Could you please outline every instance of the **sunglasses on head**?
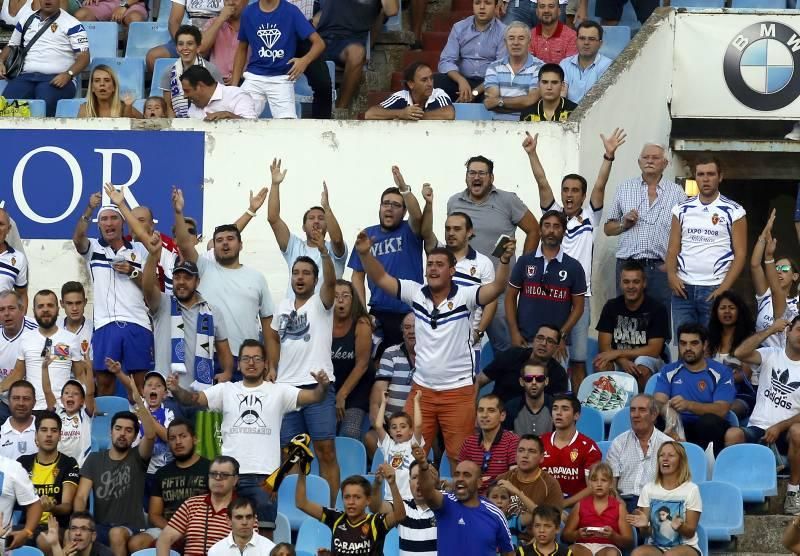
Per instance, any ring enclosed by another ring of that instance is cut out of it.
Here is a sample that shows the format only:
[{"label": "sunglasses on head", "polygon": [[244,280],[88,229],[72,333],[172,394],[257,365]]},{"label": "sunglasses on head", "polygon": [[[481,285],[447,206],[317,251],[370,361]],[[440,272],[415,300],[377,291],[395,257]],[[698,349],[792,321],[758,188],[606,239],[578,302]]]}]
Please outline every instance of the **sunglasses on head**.
[{"label": "sunglasses on head", "polygon": [[535,382],[539,383],[543,383],[546,379],[547,377],[544,375],[525,375],[521,378],[527,383]]}]

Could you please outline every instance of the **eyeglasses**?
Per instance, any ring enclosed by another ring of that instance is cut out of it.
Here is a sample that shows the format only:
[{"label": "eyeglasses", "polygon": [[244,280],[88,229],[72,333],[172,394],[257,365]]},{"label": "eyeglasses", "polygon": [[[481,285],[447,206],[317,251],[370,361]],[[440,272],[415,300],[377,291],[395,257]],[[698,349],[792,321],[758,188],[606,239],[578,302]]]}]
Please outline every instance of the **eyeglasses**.
[{"label": "eyeglasses", "polygon": [[246,363],[251,362],[259,363],[265,360],[262,356],[254,356],[244,355],[239,358],[240,362]]},{"label": "eyeglasses", "polygon": [[481,178],[485,177],[489,175],[489,172],[485,171],[479,171],[469,170],[471,171],[467,171],[467,176],[471,178],[477,177],[481,177]]},{"label": "eyeglasses", "polygon": [[195,235],[197,234],[197,230],[194,228],[188,228],[187,231],[190,235]]},{"label": "eyeglasses", "polygon": [[342,293],[344,294],[336,294],[335,296],[335,300],[345,300],[350,299],[352,298],[351,294],[347,293]]},{"label": "eyeglasses", "polygon": [[555,339],[542,335],[539,335],[535,336],[534,340],[540,342],[544,342],[551,345],[557,345],[558,343]]},{"label": "eyeglasses", "polygon": [[403,204],[402,204],[398,202],[385,200],[381,202],[381,206],[385,208],[391,208],[399,210],[399,209],[403,209]]},{"label": "eyeglasses", "polygon": [[43,349],[41,353],[41,357],[46,357],[49,353],[52,346],[52,339],[48,337],[45,341]]},{"label": "eyeglasses", "polygon": [[95,529],[93,528],[82,526],[69,526],[69,531],[72,532],[90,533],[95,531]]},{"label": "eyeglasses", "polygon": [[534,381],[538,383],[542,383],[548,378],[544,375],[525,375],[522,377],[524,382],[529,383],[534,382]]},{"label": "eyeglasses", "polygon": [[484,452],[483,457],[483,459],[481,467],[481,471],[485,474],[488,470],[491,459],[491,452]]},{"label": "eyeglasses", "polygon": [[782,272],[787,272],[791,271],[791,265],[776,265],[775,267],[777,271]]},{"label": "eyeglasses", "polygon": [[224,472],[214,471],[209,472],[209,477],[218,480],[225,480],[236,476],[237,474]]},{"label": "eyeglasses", "polygon": [[430,317],[430,323],[431,329],[435,330],[438,326],[438,322],[437,321],[439,317],[440,313],[438,308],[436,308],[431,312]]}]

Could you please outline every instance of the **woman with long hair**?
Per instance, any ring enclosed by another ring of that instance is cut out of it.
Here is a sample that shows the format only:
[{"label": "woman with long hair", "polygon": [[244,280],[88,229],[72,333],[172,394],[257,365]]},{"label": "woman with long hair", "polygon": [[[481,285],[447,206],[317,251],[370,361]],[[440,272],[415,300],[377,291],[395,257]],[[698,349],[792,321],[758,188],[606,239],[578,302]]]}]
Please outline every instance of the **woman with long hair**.
[{"label": "woman with long hair", "polygon": [[129,94],[121,95],[118,77],[112,68],[100,63],[91,70],[86,100],[79,108],[78,118],[117,117],[142,118],[141,113],[133,107],[134,97]]},{"label": "woman with long hair", "polygon": [[627,517],[628,523],[640,529],[640,534],[647,537],[647,543],[633,551],[632,556],[705,556],[700,553],[697,528],[702,510],[702,502],[698,486],[692,482],[687,453],[679,442],[670,441],[662,444],[657,453],[658,466],[655,481],[643,486],[638,502],[638,509]]},{"label": "woman with long hair", "polygon": [[339,435],[361,440],[363,422],[369,410],[370,393],[374,379],[375,371],[371,355],[372,351],[372,327],[369,315],[350,282],[342,279],[337,279],[335,289],[334,318],[331,352],[335,378],[337,417],[340,423]]},{"label": "woman with long hair", "polygon": [[744,364],[732,355],[734,350],[741,342],[754,333],[755,327],[754,320],[750,311],[741,296],[732,290],[726,290],[716,297],[712,305],[708,333],[708,348],[707,355],[731,368],[734,375],[736,391],[736,397],[730,408],[740,419],[746,418],[752,411],[756,398],[756,393],[751,381],[752,371],[748,364]]}]

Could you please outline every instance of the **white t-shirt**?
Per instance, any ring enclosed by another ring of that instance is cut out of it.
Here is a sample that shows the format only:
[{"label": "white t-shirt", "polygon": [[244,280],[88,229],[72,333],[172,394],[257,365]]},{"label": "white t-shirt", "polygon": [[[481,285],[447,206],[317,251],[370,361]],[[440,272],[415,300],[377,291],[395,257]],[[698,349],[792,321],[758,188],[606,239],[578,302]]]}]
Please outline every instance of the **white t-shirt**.
[{"label": "white t-shirt", "polygon": [[[93,356],[91,341],[93,333],[93,324],[91,318],[85,317],[82,325],[74,334],[78,337],[81,357],[88,353],[91,360]],[[69,331],[66,326],[66,316],[60,316],[56,323],[59,328]]]},{"label": "white t-shirt", "polygon": [[[602,219],[602,207],[595,209],[591,206],[591,201],[587,200],[580,213],[573,217],[568,219],[567,226],[562,242],[562,248],[565,253],[578,261],[584,270],[587,289],[584,297],[591,297],[590,284],[591,280],[594,240]],[[549,209],[542,207],[543,211],[550,210],[564,211],[563,207],[555,200]]]},{"label": "white t-shirt", "polygon": [[[49,373],[52,391],[57,398],[59,396],[64,385],[72,377],[72,363],[82,361],[78,336],[58,327],[56,332],[48,338],[53,342],[50,350],[54,357],[49,367]],[[36,403],[33,410],[46,409],[46,402],[42,384],[42,353],[47,337],[41,334],[38,329],[22,336],[19,345],[18,360],[25,362],[25,368],[26,380],[32,383],[36,390]]]},{"label": "white t-shirt", "polygon": [[172,0],[173,3],[184,6],[186,10],[186,15],[190,18],[192,25],[202,29],[207,20],[218,15],[223,4],[217,0]]},{"label": "white t-shirt", "polygon": [[26,257],[22,252],[17,251],[7,244],[7,250],[0,254],[0,291],[5,290],[12,290],[15,288],[26,288],[28,284],[28,266]]},{"label": "white t-shirt", "polygon": [[[291,286],[291,269],[294,262],[299,256],[306,256],[312,259],[316,263],[319,270],[319,278],[316,285],[316,293],[319,293],[323,281],[322,270],[322,259],[320,254],[318,248],[308,246],[308,244],[295,234],[291,233],[285,251],[281,252],[290,270],[286,296],[294,299],[294,293]],[[332,243],[326,240],[326,246],[332,260],[334,266],[336,278],[342,278],[349,251],[348,253],[346,243],[344,252],[341,257],[337,257],[334,252]]]},{"label": "white t-shirt", "polygon": [[[412,452],[413,444],[418,444],[424,448],[424,437],[417,440],[413,438],[405,442],[400,443],[396,443],[387,432],[383,440],[378,446],[384,457],[384,462],[392,466],[395,471],[395,480],[401,495],[404,500],[409,500],[413,498],[410,488],[410,477],[409,468],[414,459]],[[390,501],[393,499],[389,485],[386,482],[384,498]]]},{"label": "white t-shirt", "polygon": [[[37,72],[47,74],[55,74],[67,71],[75,61],[77,53],[89,50],[88,36],[80,21],[75,18],[65,10],[60,10],[59,15],[49,27],[50,31],[45,31],[29,50],[24,60],[23,71],[27,73]],[[28,19],[32,12],[29,6],[19,11],[16,24],[8,45],[19,46],[23,38],[22,31]],[[36,17],[28,28],[24,40],[24,44],[29,44],[44,22],[37,11]]]},{"label": "white t-shirt", "polygon": [[204,391],[210,410],[224,413],[221,426],[222,440],[222,454],[233,457],[240,462],[240,474],[270,474],[281,465],[280,429],[283,417],[286,413],[296,410],[299,390],[289,385],[266,382],[255,388],[246,388],[242,382],[226,382],[215,385]]},{"label": "white t-shirt", "polygon": [[[453,282],[461,287],[478,286],[492,282],[495,278],[495,270],[492,261],[486,256],[476,251],[470,245],[466,256],[457,261],[453,278]],[[478,307],[473,311],[472,320],[472,328],[477,327],[482,317],[483,311],[483,307]],[[443,243],[439,245],[445,247]]]},{"label": "white t-shirt", "polygon": [[4,457],[0,457],[0,475],[3,479],[0,488],[0,511],[3,517],[3,527],[10,527],[15,503],[23,506],[27,506],[38,501],[39,497],[36,492],[27,471],[17,461]]},{"label": "white t-shirt", "polygon": [[780,422],[795,416],[800,412],[800,361],[792,361],[786,356],[785,349],[781,347],[762,347],[757,350],[761,357],[761,364],[752,368],[753,372],[758,374],[758,387],[755,405],[748,425],[766,429]]},{"label": "white t-shirt", "polygon": [[[765,330],[773,324],[774,320],[771,291],[768,289],[764,294],[756,295],[757,310],[756,323],[756,333]],[[791,322],[798,314],[798,296],[786,299],[786,308],[784,312],[783,318]],[[762,344],[763,347],[784,347],[786,342],[785,333],[771,334]]]},{"label": "white t-shirt", "polygon": [[693,511],[702,512],[702,502],[699,489],[695,483],[687,482],[672,490],[667,490],[654,482],[644,485],[637,504],[641,508],[645,508],[649,515],[652,535],[648,542],[662,548],[666,548],[684,545],[699,548],[699,541],[696,533],[690,538],[684,538],[672,527],[671,518],[680,517],[685,520],[687,511]]},{"label": "white t-shirt", "polygon": [[16,364],[19,353],[19,343],[23,335],[32,330],[38,329],[38,323],[25,318],[22,326],[18,332],[14,337],[7,336],[4,330],[0,326],[0,380],[4,379],[13,371]]},{"label": "white t-shirt", "polygon": [[716,286],[722,283],[733,261],[734,256],[732,240],[732,229],[735,222],[744,217],[746,213],[743,207],[719,193],[715,200],[707,204],[702,203],[696,195],[674,206],[671,213],[678,219],[681,231],[681,250],[678,256],[678,277],[687,284],[705,286]]},{"label": "white t-shirt", "polygon": [[325,370],[331,382],[335,381],[331,356],[333,316],[333,307],[326,310],[318,294],[314,293],[300,309],[295,309],[295,301],[287,298],[282,301],[271,324],[272,329],[276,331],[280,339],[280,355],[277,382],[298,386],[315,384],[315,379],[310,373]]},{"label": "white t-shirt", "polygon": [[79,466],[82,466],[84,462],[91,450],[91,437],[92,417],[88,415],[84,407],[70,417],[59,401],[55,412],[61,417],[62,423],[61,436],[58,447],[58,451],[77,460]]}]

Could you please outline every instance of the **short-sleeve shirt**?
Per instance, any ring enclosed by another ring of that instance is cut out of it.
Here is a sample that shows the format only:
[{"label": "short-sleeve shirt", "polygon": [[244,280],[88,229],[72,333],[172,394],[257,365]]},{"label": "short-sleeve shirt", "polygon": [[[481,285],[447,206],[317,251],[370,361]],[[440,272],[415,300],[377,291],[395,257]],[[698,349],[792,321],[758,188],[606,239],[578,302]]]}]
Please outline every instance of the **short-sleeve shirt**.
[{"label": "short-sleeve shirt", "polygon": [[796,416],[800,411],[800,362],[793,361],[786,356],[785,349],[780,347],[763,347],[758,349],[761,359],[761,364],[753,367],[753,372],[758,374],[758,386],[755,406],[750,418],[749,425],[761,428],[765,430],[778,423]]},{"label": "short-sleeve shirt", "polygon": [[604,306],[596,328],[598,332],[611,334],[611,347],[615,350],[630,350],[645,347],[650,339],[666,338],[669,332],[669,316],[665,308],[659,302],[646,295],[640,306],[635,311],[627,308],[623,295],[608,301]]},{"label": "short-sleeve shirt", "polygon": [[[60,328],[52,335],[48,337],[51,342],[50,352],[54,358],[48,369],[53,394],[59,396],[64,385],[72,376],[72,363],[82,361],[81,350],[77,335]],[[46,402],[42,382],[42,354],[45,343],[48,338],[37,329],[29,332],[20,340],[18,360],[24,362],[26,379],[34,385],[36,392],[36,396],[34,410],[46,409]]]},{"label": "short-sleeve shirt", "polygon": [[[385,230],[379,225],[369,226],[365,231],[374,243],[371,248],[372,254],[381,264],[388,274],[396,278],[410,280],[422,284],[423,280],[422,259],[422,250],[423,246],[421,238],[414,233],[407,221],[403,221],[397,228],[390,230]],[[369,306],[376,311],[391,312],[405,314],[411,310],[408,305],[385,292],[368,278],[368,284],[370,292]],[[347,266],[355,272],[364,272],[363,265],[357,252],[353,249]]]},{"label": "short-sleeve shirt", "polygon": [[672,215],[677,218],[681,234],[681,248],[678,258],[677,276],[687,284],[706,286],[715,286],[722,283],[733,262],[734,255],[733,246],[733,224],[745,216],[745,209],[740,205],[718,193],[717,199],[705,205],[697,196],[688,199],[673,208]]},{"label": "short-sleeve shirt", "polygon": [[[764,294],[756,294],[756,303],[757,311],[755,327],[756,333],[765,330],[773,324],[774,320],[774,312],[771,292],[768,288]],[[798,296],[786,299],[786,307],[782,318],[791,322],[800,312],[798,309]],[[777,347],[784,348],[786,341],[786,333],[785,332],[774,333],[762,342],[762,347]]]},{"label": "short-sleeve shirt", "polygon": [[[708,404],[720,401],[732,403],[736,394],[732,373],[729,368],[709,358],[705,358],[706,368],[698,372],[694,372],[685,367],[682,361],[671,363],[662,368],[656,381],[655,394],[664,394],[669,398],[680,396],[689,401]],[[699,416],[685,410],[681,415],[683,423],[691,423],[696,421]]]},{"label": "short-sleeve shirt", "polygon": [[252,388],[245,387],[242,382],[231,382],[219,383],[204,391],[210,410],[222,412],[223,417],[220,429],[222,434],[222,454],[233,457],[240,462],[240,474],[270,474],[281,464],[280,428],[284,414],[297,409],[298,388],[285,384],[278,384],[264,381],[260,386]]},{"label": "short-sleeve shirt", "polygon": [[0,428],[0,456],[15,460],[24,455],[37,453],[38,449],[35,442],[35,436],[36,430],[35,423],[35,419],[32,418],[30,423],[24,430],[20,431],[13,427],[11,419],[7,419]]},{"label": "short-sleeve shirt", "polygon": [[151,495],[161,497],[163,504],[163,515],[166,520],[170,520],[183,502],[192,497],[208,493],[208,476],[210,468],[210,461],[202,456],[194,464],[186,468],[180,468],[175,461],[168,463],[157,471]]},{"label": "short-sleeve shirt", "polygon": [[331,40],[353,38],[365,38],[380,12],[382,8],[381,0],[320,0],[321,13],[320,20],[317,26],[321,35],[326,41]]},{"label": "short-sleeve shirt", "polygon": [[375,381],[388,381],[388,395],[386,413],[390,415],[403,410],[410,391],[413,373],[405,344],[399,344],[390,347],[383,352],[379,366],[376,372]]},{"label": "short-sleeve shirt", "polygon": [[0,326],[0,380],[4,379],[14,370],[19,352],[19,347],[22,336],[32,330],[38,330],[38,324],[34,321],[24,317],[22,325],[16,335],[12,336],[8,336],[3,328]]},{"label": "short-sleeve shirt", "polygon": [[[519,476],[518,468],[514,468],[496,477],[496,481],[506,480],[515,486],[538,506],[543,505],[553,506],[559,509],[563,501],[563,497],[560,485],[549,473],[543,470],[532,481],[523,481]],[[525,509],[525,505],[518,496],[512,494],[509,510],[510,515],[520,513]],[[526,538],[530,538],[531,535],[522,535]]]},{"label": "short-sleeve shirt", "polygon": [[682,545],[692,546],[699,550],[699,540],[696,532],[691,538],[684,538],[672,525],[672,519],[679,517],[686,521],[687,511],[702,512],[702,501],[699,489],[695,483],[687,482],[672,490],[667,490],[654,482],[648,484],[643,488],[638,501],[638,507],[644,508],[650,518],[651,536],[647,543],[666,549]]},{"label": "short-sleeve shirt", "polygon": [[0,477],[3,481],[0,485],[0,513],[3,517],[2,527],[11,527],[14,509],[15,505],[26,506],[39,501],[39,496],[36,492],[29,475],[18,461],[4,457],[0,457]]},{"label": "short-sleeve shirt", "polygon": [[333,317],[333,307],[325,308],[319,294],[315,293],[299,308],[295,309],[295,301],[287,298],[280,304],[270,327],[278,334],[280,343],[280,358],[277,371],[277,383],[302,386],[316,383],[310,373],[325,370],[331,382],[335,382],[331,352]]},{"label": "short-sleeve shirt", "polygon": [[494,186],[489,193],[487,201],[480,203],[473,202],[466,189],[451,196],[447,203],[447,215],[457,212],[463,212],[469,215],[473,223],[474,235],[469,244],[477,251],[491,258],[495,266],[499,265],[499,260],[491,255],[497,241],[502,234],[513,238],[518,224],[528,212],[528,208],[515,193],[498,189]]},{"label": "short-sleeve shirt", "polygon": [[[72,457],[59,453],[54,461],[46,465],[39,462],[36,454],[21,456],[18,461],[28,473],[38,496],[49,496],[57,505],[61,503],[65,483],[70,483],[77,488],[79,481],[79,469],[77,461]],[[39,523],[46,526],[51,512],[43,512]],[[68,526],[68,516],[57,516],[60,527]]]},{"label": "short-sleeve shirt", "polygon": [[[409,90],[402,90],[394,93],[379,105],[384,109],[399,110],[406,108],[414,103]],[[441,109],[453,104],[448,94],[443,90],[438,88],[434,88],[431,95],[428,98],[423,108],[424,111],[429,111]]]},{"label": "short-sleeve shirt", "polygon": [[73,458],[82,466],[91,451],[91,436],[92,418],[87,412],[84,406],[82,407],[72,415],[69,415],[66,410],[61,404],[60,400],[58,400],[56,411],[62,421],[61,436],[59,441],[58,450],[62,453]]},{"label": "short-sleeve shirt", "polygon": [[265,12],[257,2],[249,4],[243,11],[240,18],[239,41],[248,43],[251,52],[246,71],[261,76],[285,76],[291,68],[289,61],[295,57],[297,42],[308,38],[315,30],[297,7],[284,0],[280,0],[277,8],[270,12]]},{"label": "short-sleeve shirt", "polygon": [[[297,235],[290,233],[286,249],[282,254],[290,271],[297,258],[301,256],[305,256],[311,258],[317,265],[320,270],[320,277],[317,283],[315,292],[319,293],[323,282],[322,275],[322,259],[318,248],[310,246]],[[329,253],[334,266],[336,278],[342,278],[348,254],[346,244],[342,255],[337,257],[334,252],[333,246],[330,241],[326,241],[326,247]],[[291,271],[287,288],[287,297],[294,299],[294,293],[291,286]]]},{"label": "short-sleeve shirt", "polygon": [[560,65],[564,71],[565,75],[565,81],[568,87],[567,98],[574,103],[579,103],[586,94],[609,68],[613,60],[603,55],[598,53],[592,63],[587,68],[582,68],[579,61],[579,53],[561,60]]},{"label": "short-sleeve shirt", "polygon": [[[514,72],[507,55],[487,66],[484,82],[484,86],[487,91],[492,88],[497,89],[500,96],[504,98],[510,98],[526,96],[538,87],[538,74],[543,62],[529,53],[525,63],[519,71]],[[494,112],[493,119],[515,121],[519,119],[520,111],[509,112],[501,111]]]},{"label": "short-sleeve shirt", "polygon": [[258,270],[245,266],[234,269],[225,268],[213,258],[198,256],[197,264],[201,277],[199,290],[204,298],[223,315],[227,328],[229,345],[232,352],[236,355],[242,342],[246,339],[260,338],[260,318],[272,317],[273,311],[272,299],[264,276]]},{"label": "short-sleeve shirt", "polygon": [[442,506],[434,511],[438,530],[438,554],[457,555],[485,555],[510,552],[514,550],[506,518],[502,511],[481,496],[478,507],[468,507],[458,501],[454,494],[443,494]]},{"label": "short-sleeve shirt", "polygon": [[6,244],[6,250],[0,254],[0,291],[7,290],[26,288],[28,284],[28,264],[25,254],[12,248],[10,245]]},{"label": "short-sleeve shirt", "polygon": [[518,325],[523,338],[529,341],[533,338],[543,324],[551,324],[561,327],[568,317],[573,305],[572,295],[585,295],[587,289],[583,269],[579,262],[560,250],[556,257],[547,262],[539,246],[535,253],[529,253],[519,258],[512,270],[509,285],[519,290],[517,314]]},{"label": "short-sleeve shirt", "polygon": [[586,488],[589,471],[593,465],[602,459],[602,454],[596,443],[590,438],[577,431],[570,442],[563,448],[559,449],[554,443],[556,431],[542,437],[544,448],[543,458],[540,466],[558,481],[565,498],[571,497]]},{"label": "short-sleeve shirt", "polygon": [[545,109],[543,100],[538,101],[537,103],[521,112],[520,121],[540,122],[542,121],[565,122],[567,121],[572,111],[576,109],[577,105],[571,101],[565,98],[561,98],[556,108],[550,116],[548,116]]},{"label": "short-sleeve shirt", "polygon": [[381,513],[367,515],[364,519],[356,523],[350,523],[345,513],[329,508],[323,508],[321,522],[331,528],[333,537],[332,542],[332,553],[336,555],[370,556],[379,556],[383,554],[383,547],[385,538],[389,530],[386,520],[386,515]]},{"label": "short-sleeve shirt", "polygon": [[623,495],[634,495],[638,496],[645,485],[655,480],[657,472],[658,462],[657,454],[662,444],[672,440],[671,438],[659,430],[654,428],[648,441],[647,455],[643,452],[639,439],[632,430],[626,431],[614,439],[609,449],[606,459],[607,463],[611,466],[614,477],[618,478],[617,490]]},{"label": "short-sleeve shirt", "polygon": [[209,549],[215,544],[226,537],[231,532],[230,521],[227,515],[227,507],[222,507],[217,510],[212,507],[209,494],[190,497],[178,509],[167,524],[180,533],[184,541],[184,548],[182,552],[183,556],[207,556]]},{"label": "short-sleeve shirt", "polygon": [[218,15],[223,5],[215,0],[172,0],[172,2],[185,7],[186,13],[190,20],[191,24],[201,29],[207,20]]},{"label": "short-sleeve shirt", "polygon": [[[490,258],[478,252],[470,246],[468,249],[466,256],[457,261],[453,278],[453,282],[459,286],[478,286],[492,282],[495,278],[495,268]],[[480,307],[473,312],[472,323],[473,327],[477,327],[482,316],[483,310]]]},{"label": "short-sleeve shirt", "polygon": [[109,451],[95,452],[90,454],[80,471],[80,476],[91,480],[94,499],[94,515],[97,522],[106,525],[120,525],[136,530],[145,529],[145,521],[140,502],[145,486],[145,478],[147,463],[140,455],[137,448],[131,448],[122,460],[114,460],[110,458]]},{"label": "short-sleeve shirt", "polygon": [[529,47],[530,52],[545,63],[550,63],[559,64],[563,59],[568,57],[577,53],[577,34],[573,29],[558,21],[555,31],[550,37],[544,37],[542,24],[539,24],[531,30],[531,39]]},{"label": "short-sleeve shirt", "polygon": [[[591,280],[594,242],[597,232],[600,227],[603,207],[601,206],[596,208],[591,205],[591,200],[587,200],[582,210],[572,217],[568,217],[567,225],[562,242],[562,247],[565,253],[579,262],[583,268],[587,287],[586,297],[591,297]],[[559,202],[554,200],[549,207],[541,207],[543,212],[550,210],[565,211]]]},{"label": "short-sleeve shirt", "polygon": [[[424,438],[421,438],[422,442],[418,442],[413,438],[401,443],[395,442],[387,432],[382,441],[379,442],[378,447],[382,453],[385,462],[391,466],[395,471],[395,476],[397,487],[401,495],[404,500],[409,500],[413,498],[410,488],[409,468],[414,459],[412,452],[413,446],[418,444],[424,448]],[[391,501],[392,499],[391,489],[387,481],[384,486],[385,488],[384,499]]]},{"label": "short-sleeve shirt", "polygon": [[[496,436],[489,451],[484,450],[482,432],[471,435],[465,439],[458,457],[458,461],[472,461],[481,468],[481,483],[479,491],[482,495],[490,485],[500,475],[506,472],[516,464],[516,451],[520,439],[515,433],[501,429]],[[488,456],[488,465],[483,465]]]},{"label": "short-sleeve shirt", "polygon": [[[89,42],[87,34],[81,22],[64,10],[60,10],[60,13],[53,23],[49,24],[50,32],[45,31],[33,45],[27,53],[24,60],[23,71],[29,73],[37,72],[51,75],[67,71],[75,61],[77,53],[89,50]],[[9,46],[19,46],[22,39],[22,32],[26,22],[33,12],[26,9],[20,11],[19,18],[9,41]],[[35,16],[24,37],[24,44],[28,44],[37,33],[44,21],[37,11]]]},{"label": "short-sleeve shirt", "polygon": [[398,280],[398,297],[412,307],[416,318],[415,324],[416,346],[416,369],[413,380],[421,386],[439,391],[459,388],[473,384],[473,371],[475,367],[471,348],[472,328],[469,315],[480,305],[478,301],[480,286],[462,287],[453,284],[446,298],[440,304],[435,305],[429,288],[409,280]]}]

